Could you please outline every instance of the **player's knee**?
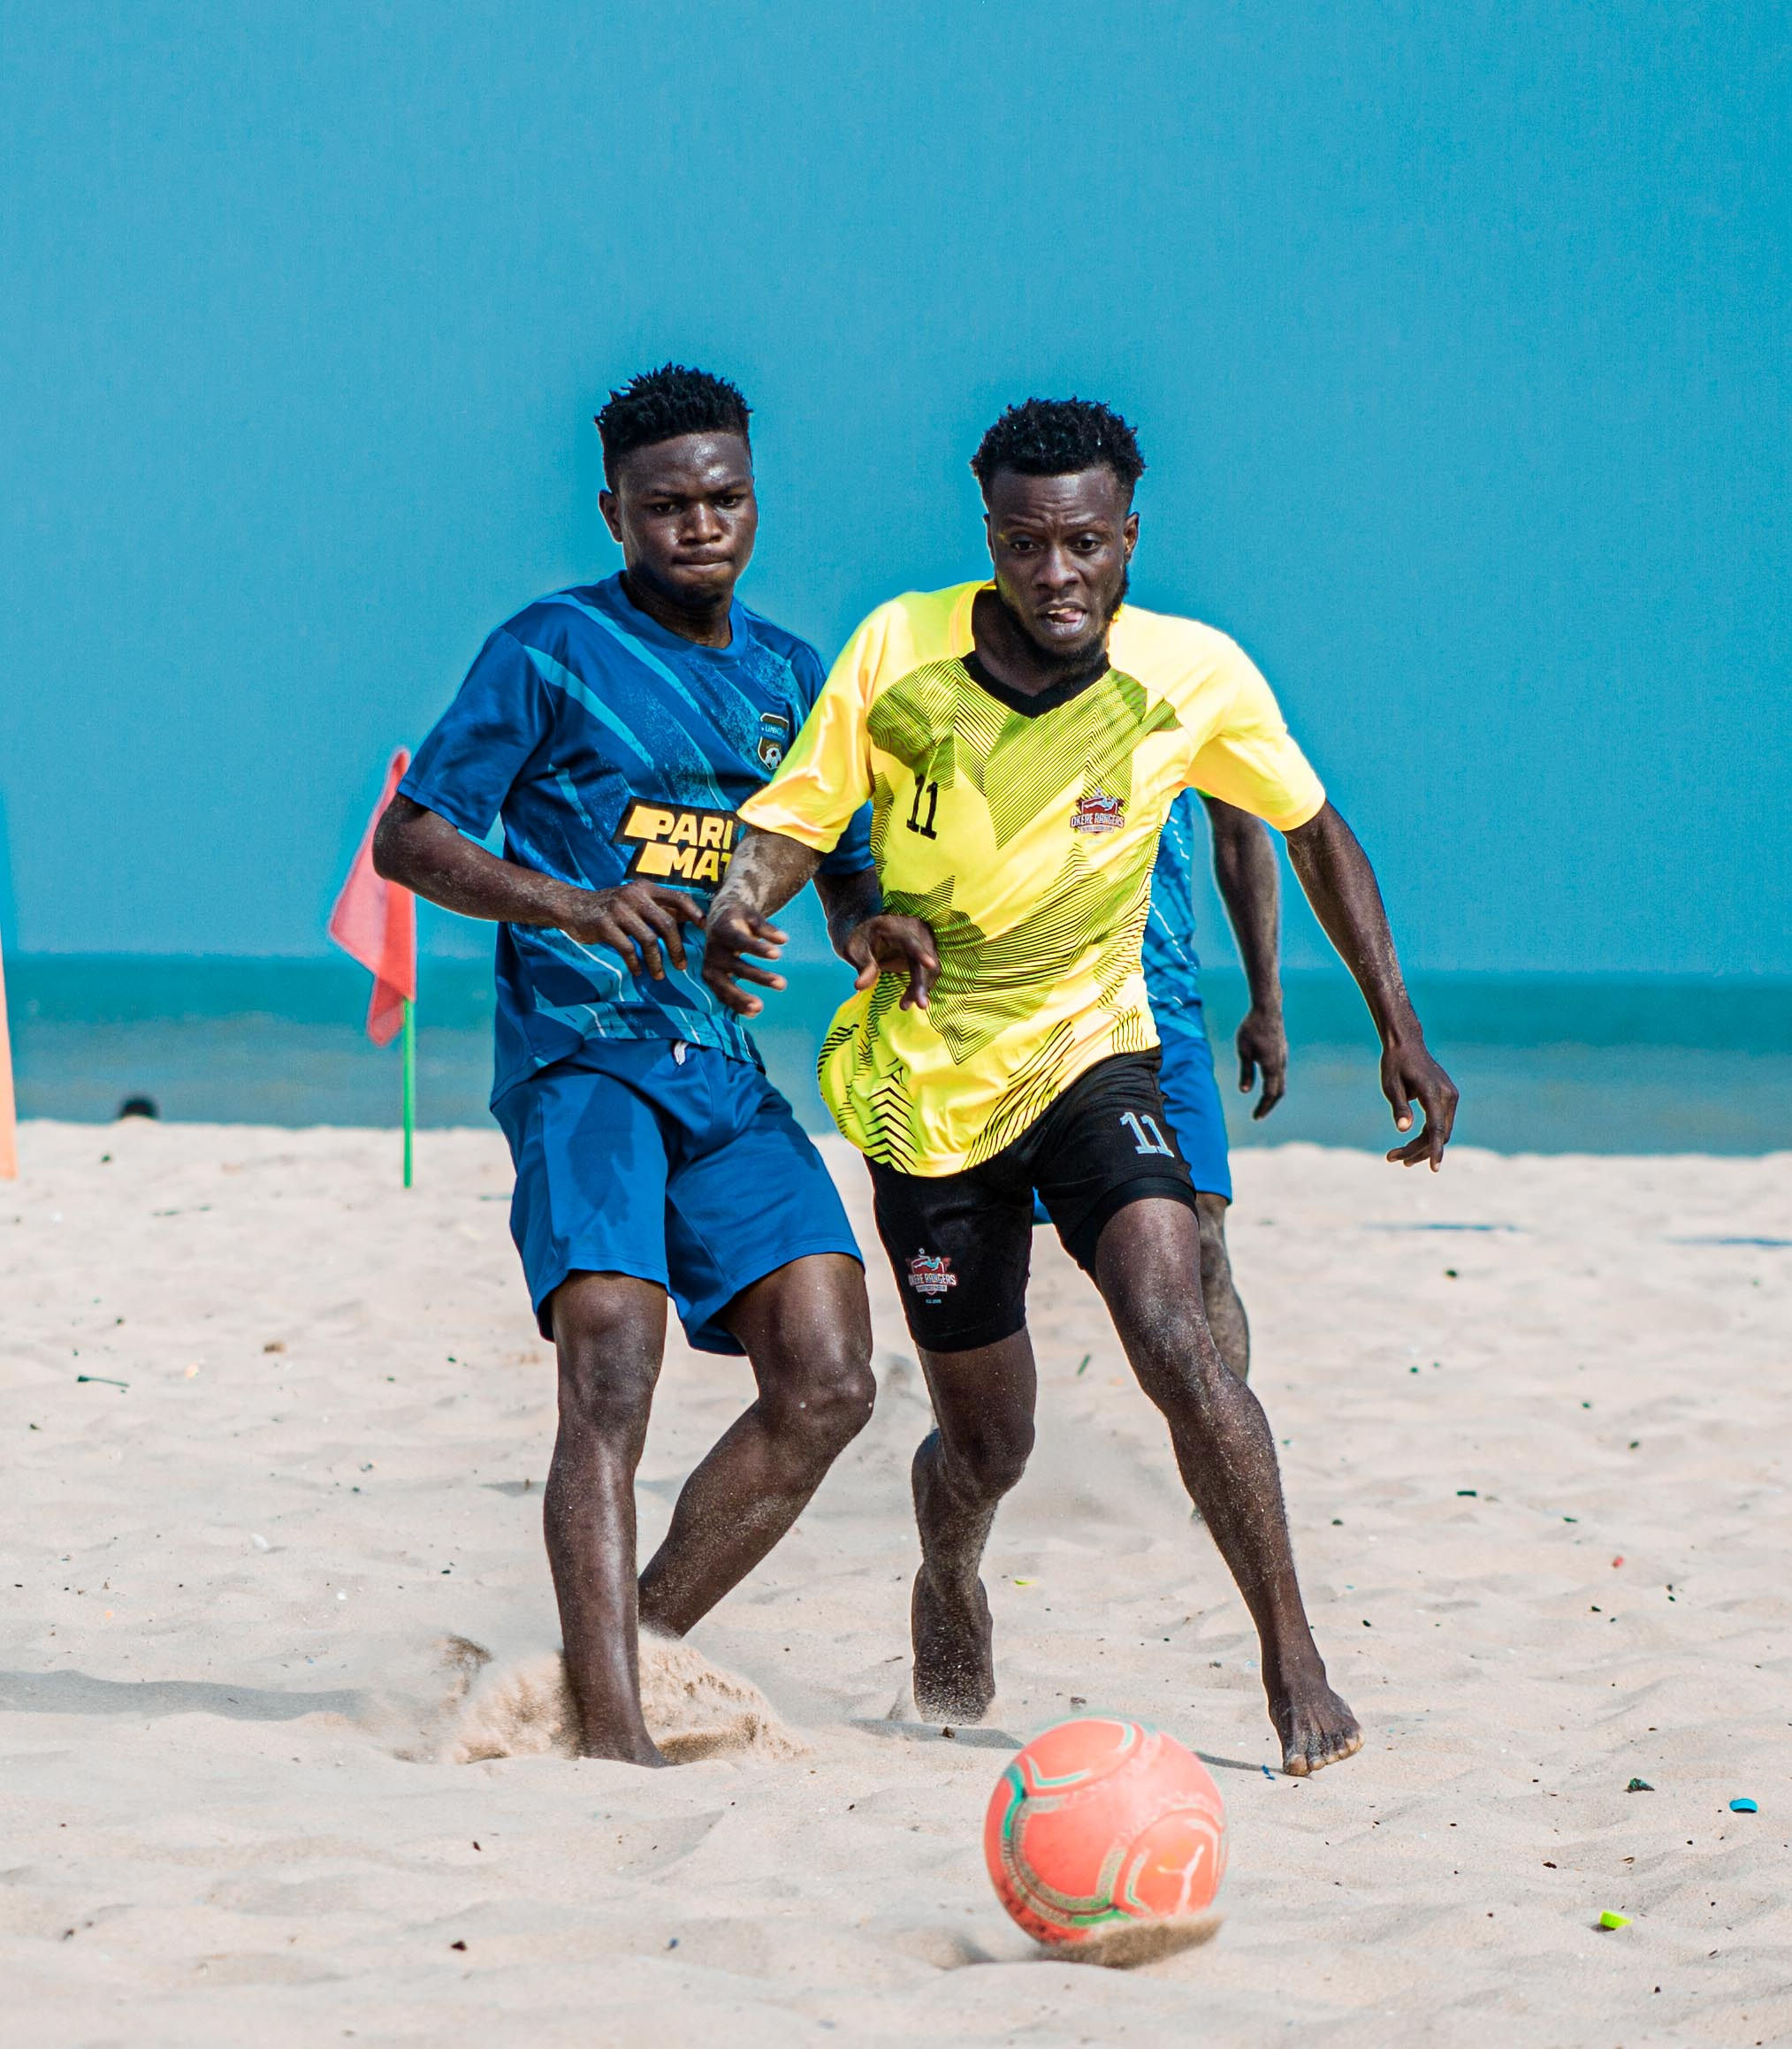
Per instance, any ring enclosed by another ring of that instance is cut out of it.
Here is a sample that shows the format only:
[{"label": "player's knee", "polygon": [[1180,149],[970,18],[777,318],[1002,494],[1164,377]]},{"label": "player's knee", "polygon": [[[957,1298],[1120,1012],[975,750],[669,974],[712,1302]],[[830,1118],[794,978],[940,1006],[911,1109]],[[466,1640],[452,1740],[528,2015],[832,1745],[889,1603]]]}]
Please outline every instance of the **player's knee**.
[{"label": "player's knee", "polygon": [[1200,1403],[1215,1391],[1226,1371],[1209,1327],[1201,1302],[1185,1289],[1139,1301],[1133,1306],[1125,1335],[1128,1352],[1145,1393],[1158,1405]]},{"label": "player's knee", "polygon": [[559,1409],[562,1426],[594,1435],[624,1448],[633,1445],[637,1454],[645,1435],[657,1376],[657,1362],[637,1357],[569,1352],[561,1350],[559,1375]]},{"label": "player's knee", "polygon": [[774,1427],[783,1437],[803,1443],[812,1454],[831,1459],[854,1438],[871,1419],[877,1388],[865,1348],[851,1338],[837,1337],[812,1345],[804,1374],[762,1399],[772,1409]]},{"label": "player's knee", "polygon": [[625,1314],[612,1314],[585,1299],[575,1315],[556,1311],[553,1321],[558,1360],[559,1406],[562,1425],[613,1440],[637,1443],[644,1437],[660,1369],[660,1345],[654,1336]]},{"label": "player's knee", "polygon": [[947,1454],[955,1477],[985,1500],[1002,1497],[1020,1483],[1033,1449],[1035,1434],[1031,1415],[988,1423],[955,1439]]}]

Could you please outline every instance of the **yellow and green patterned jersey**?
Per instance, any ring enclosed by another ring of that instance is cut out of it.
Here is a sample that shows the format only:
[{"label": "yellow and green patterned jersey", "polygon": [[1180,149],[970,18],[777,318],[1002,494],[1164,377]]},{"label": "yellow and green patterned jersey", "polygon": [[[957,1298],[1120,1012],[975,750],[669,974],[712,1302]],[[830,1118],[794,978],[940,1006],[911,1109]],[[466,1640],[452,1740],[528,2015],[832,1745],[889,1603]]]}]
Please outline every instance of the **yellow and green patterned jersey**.
[{"label": "yellow and green patterned jersey", "polygon": [[820,1090],[843,1135],[876,1162],[906,1172],[936,1177],[979,1164],[1019,1137],[1071,1081],[1101,1059],[1157,1044],[1140,962],[1159,832],[1178,794],[1194,786],[1289,831],[1321,810],[1324,795],[1259,672],[1230,638],[1199,623],[1124,606],[1110,629],[1110,670],[1094,683],[1029,700],[995,683],[974,659],[972,609],[981,583],[904,596],[876,610],[851,637],[774,778],[739,809],[745,823],[827,851],[868,797],[873,805],[872,847],[888,909],[925,919],[936,935],[941,968],[927,1009],[900,1009],[906,974],[888,973],[843,1006],[825,1040],[818,1068]]}]

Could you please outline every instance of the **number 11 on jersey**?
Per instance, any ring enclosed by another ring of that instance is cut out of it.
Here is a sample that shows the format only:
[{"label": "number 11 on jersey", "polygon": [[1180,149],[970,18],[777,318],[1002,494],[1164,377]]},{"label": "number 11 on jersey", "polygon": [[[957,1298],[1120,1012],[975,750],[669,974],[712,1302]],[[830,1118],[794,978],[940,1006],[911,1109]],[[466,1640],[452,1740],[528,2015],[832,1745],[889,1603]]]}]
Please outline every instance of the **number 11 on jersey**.
[{"label": "number 11 on jersey", "polygon": [[[911,812],[907,820],[908,829],[930,839],[937,838],[934,828],[939,791],[938,781],[916,781]],[[924,801],[926,811],[925,821],[921,819]]]}]

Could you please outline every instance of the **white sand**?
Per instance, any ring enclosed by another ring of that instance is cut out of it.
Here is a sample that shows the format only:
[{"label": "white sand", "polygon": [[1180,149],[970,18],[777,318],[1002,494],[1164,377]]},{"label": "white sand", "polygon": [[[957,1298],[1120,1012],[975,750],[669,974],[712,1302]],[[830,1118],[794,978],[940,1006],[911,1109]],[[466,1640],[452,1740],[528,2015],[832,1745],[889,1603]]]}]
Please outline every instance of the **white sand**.
[{"label": "white sand", "polygon": [[[507,1160],[495,1133],[424,1135],[416,1192],[401,1194],[389,1136],[134,1125],[25,1127],[21,1183],[0,1190],[5,1645],[0,1652],[0,1929],[9,2039],[27,2044],[865,2044],[903,2043],[1749,2044],[1792,2038],[1792,1631],[1786,1487],[1792,1251],[1709,1240],[1792,1237],[1788,1161],[1506,1159],[1464,1152],[1437,1181],[1308,1146],[1242,1154],[1234,1245],[1320,1641],[1369,1733],[1363,1755],[1307,1784],[1274,1777],[1249,1626],[1207,1537],[1190,1526],[1157,1421],[1125,1374],[1094,1294],[1042,1238],[1033,1300],[1044,1384],[1037,1464],[998,1524],[989,1568],[1003,1689],[994,1723],[1023,1734],[1086,1699],[1154,1718],[1213,1756],[1231,1810],[1232,1867],[1217,1939],[1124,1974],[1041,1960],[1003,1917],[982,1873],[978,1829],[1002,1748],[880,1727],[904,1687],[908,1459],[927,1413],[879,1261],[880,1410],[783,1549],[656,1674],[654,1717],[701,1760],[658,1775],[556,1756],[553,1616],[538,1519],[553,1425],[550,1355],[535,1337],[506,1231]],[[673,1347],[642,1478],[644,1537],[658,1535],[682,1474],[744,1399],[744,1369]],[[861,1173],[835,1156],[868,1245]]]}]

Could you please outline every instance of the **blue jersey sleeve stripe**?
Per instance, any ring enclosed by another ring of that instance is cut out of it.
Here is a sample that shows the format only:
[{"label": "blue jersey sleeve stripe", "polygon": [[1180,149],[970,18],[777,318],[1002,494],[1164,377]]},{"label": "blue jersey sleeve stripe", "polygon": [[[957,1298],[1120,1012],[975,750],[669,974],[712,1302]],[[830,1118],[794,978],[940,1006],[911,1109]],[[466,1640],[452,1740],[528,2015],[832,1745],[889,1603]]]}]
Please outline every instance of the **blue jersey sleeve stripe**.
[{"label": "blue jersey sleeve stripe", "polygon": [[[715,740],[711,719],[677,674],[643,642],[607,613],[569,593],[560,593],[554,600],[582,614],[609,636],[627,654],[667,686],[678,701],[689,711],[696,723],[689,723],[667,707],[668,716],[690,742],[697,760],[706,757]],[[728,800],[713,774],[706,775],[713,802],[721,809],[731,808]]]},{"label": "blue jersey sleeve stripe", "polygon": [[525,649],[533,665],[547,686],[569,696],[627,747],[650,773],[655,766],[652,757],[642,745],[631,730],[609,710],[571,671],[542,651],[531,647]]},{"label": "blue jersey sleeve stripe", "polygon": [[654,674],[697,717],[705,718],[702,709],[675,671],[659,658],[645,644],[603,610],[589,605],[570,593],[563,593],[555,600],[582,613],[620,644],[634,659]]},{"label": "blue jersey sleeve stripe", "polygon": [[549,765],[555,781],[580,821],[587,829],[595,832],[597,828],[580,796],[574,780],[563,767]]}]

